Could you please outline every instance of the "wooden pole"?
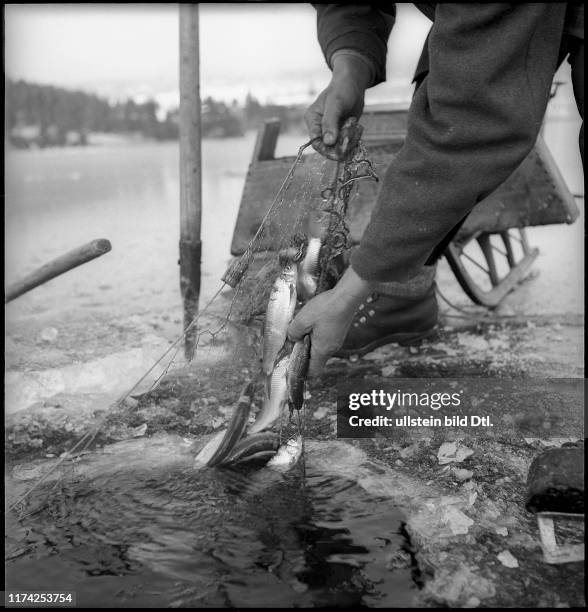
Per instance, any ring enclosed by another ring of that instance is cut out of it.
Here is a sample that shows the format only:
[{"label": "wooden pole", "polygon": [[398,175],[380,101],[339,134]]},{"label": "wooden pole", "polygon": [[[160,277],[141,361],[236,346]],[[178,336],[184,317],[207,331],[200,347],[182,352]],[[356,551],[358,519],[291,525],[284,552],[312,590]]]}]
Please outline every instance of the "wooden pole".
[{"label": "wooden pole", "polygon": [[5,289],[5,304],[42,284],[72,269],[104,254],[111,250],[111,243],[105,239],[96,239],[65,254],[49,262],[38,268],[19,281],[12,284]]},{"label": "wooden pole", "polygon": [[180,218],[180,286],[184,309],[185,353],[186,357],[189,361],[194,354],[196,331],[195,326],[189,327],[198,311],[201,273],[201,126],[199,66],[199,31],[198,4],[179,4],[180,81]]}]

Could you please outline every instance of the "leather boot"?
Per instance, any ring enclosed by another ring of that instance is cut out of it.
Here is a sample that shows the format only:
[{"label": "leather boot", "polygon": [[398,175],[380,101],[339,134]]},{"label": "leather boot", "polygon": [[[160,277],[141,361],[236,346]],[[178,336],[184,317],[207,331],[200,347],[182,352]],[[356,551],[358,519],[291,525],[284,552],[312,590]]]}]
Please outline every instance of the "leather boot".
[{"label": "leather boot", "polygon": [[385,344],[396,343],[403,345],[414,344],[435,334],[438,317],[438,308],[435,292],[435,284],[432,279],[425,288],[421,287],[415,295],[384,295],[379,290],[370,295],[359,307],[355,314],[343,346],[335,355],[339,357],[361,356]]}]

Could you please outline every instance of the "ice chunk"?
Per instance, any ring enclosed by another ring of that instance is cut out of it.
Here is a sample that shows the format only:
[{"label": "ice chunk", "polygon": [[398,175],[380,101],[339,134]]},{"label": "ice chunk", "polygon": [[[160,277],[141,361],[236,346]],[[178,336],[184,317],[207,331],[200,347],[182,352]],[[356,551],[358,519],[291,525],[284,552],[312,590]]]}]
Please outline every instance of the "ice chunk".
[{"label": "ice chunk", "polygon": [[150,370],[162,353],[162,347],[154,345],[152,338],[148,343],[141,347],[120,352],[95,360],[42,371],[10,371],[5,374],[5,402],[7,413],[14,413],[61,393],[74,394],[100,393],[105,395],[105,402],[114,399],[129,389],[149,371],[139,387],[133,390],[136,395],[147,390],[165,370],[167,364],[166,359]]},{"label": "ice chunk", "polygon": [[473,454],[473,450],[456,442],[446,442],[441,445],[437,455],[440,465],[442,465],[453,462],[459,463],[463,461],[468,457]]},{"label": "ice chunk", "polygon": [[506,567],[511,568],[519,568],[518,560],[514,557],[510,551],[506,550],[497,555],[498,560]]}]

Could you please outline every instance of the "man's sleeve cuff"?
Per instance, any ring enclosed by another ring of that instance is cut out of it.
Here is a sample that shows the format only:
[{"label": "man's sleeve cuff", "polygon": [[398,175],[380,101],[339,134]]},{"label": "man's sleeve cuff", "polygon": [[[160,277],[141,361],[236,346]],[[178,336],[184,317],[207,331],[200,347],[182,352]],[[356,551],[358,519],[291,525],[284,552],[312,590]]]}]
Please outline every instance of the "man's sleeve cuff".
[{"label": "man's sleeve cuff", "polygon": [[361,243],[360,246],[353,250],[350,259],[350,265],[360,278],[371,283],[387,283],[394,282],[405,283],[418,276],[422,269],[422,264],[408,268],[390,268],[377,250],[362,248]]}]

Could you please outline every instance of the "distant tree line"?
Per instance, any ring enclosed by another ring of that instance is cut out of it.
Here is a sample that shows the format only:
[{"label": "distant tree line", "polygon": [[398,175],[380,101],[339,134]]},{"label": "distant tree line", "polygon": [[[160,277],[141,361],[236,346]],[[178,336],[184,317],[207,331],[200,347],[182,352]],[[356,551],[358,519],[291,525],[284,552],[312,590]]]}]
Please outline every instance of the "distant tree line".
[{"label": "distant tree line", "polygon": [[257,129],[263,121],[272,118],[280,119],[282,132],[292,129],[302,129],[304,125],[303,118],[305,107],[297,105],[291,105],[261,104],[250,92],[245,99],[245,122],[248,129]]},{"label": "distant tree line", "polygon": [[[11,144],[18,147],[80,145],[87,144],[90,132],[102,132],[118,134],[138,134],[144,137],[161,140],[179,138],[179,113],[177,109],[169,111],[163,120],[158,118],[158,104],[152,99],[142,103],[129,99],[123,102],[112,103],[98,95],[57,87],[7,79],[5,89],[5,107],[6,135]],[[281,119],[283,130],[302,123],[302,108],[260,104],[250,93],[241,108],[235,100],[230,105],[207,96],[202,102],[202,133],[204,137],[229,137],[243,135],[246,130],[257,129],[263,120],[275,117]]]},{"label": "distant tree line", "polygon": [[6,133],[11,143],[16,146],[28,146],[33,143],[41,147],[72,144],[86,144],[89,132],[130,133],[138,133],[146,137],[161,139],[178,137],[177,123],[168,115],[163,122],[157,118],[158,105],[153,99],[140,104],[130,99],[124,102],[112,103],[94,94],[57,87],[7,79],[5,87],[5,109]]},{"label": "distant tree line", "polygon": [[287,106],[271,104],[261,104],[250,92],[246,98],[244,106],[240,106],[236,100],[229,105],[222,101],[215,100],[211,97],[207,97],[202,101],[201,110],[201,129],[204,137],[227,137],[243,135],[247,130],[258,129],[264,120],[278,118],[281,122],[281,126],[284,131],[302,125],[303,117],[303,108],[296,106]]}]

